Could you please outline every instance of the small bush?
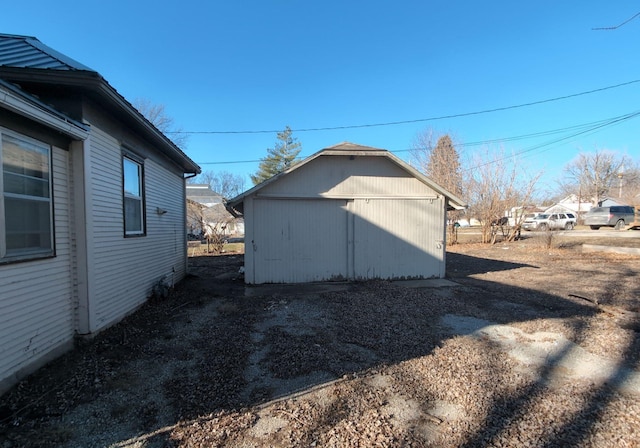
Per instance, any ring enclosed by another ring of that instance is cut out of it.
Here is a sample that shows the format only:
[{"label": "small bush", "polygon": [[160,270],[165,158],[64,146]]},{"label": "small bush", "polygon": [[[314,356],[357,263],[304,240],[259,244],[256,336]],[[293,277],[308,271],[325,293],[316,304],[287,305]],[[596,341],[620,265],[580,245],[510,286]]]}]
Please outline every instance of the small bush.
[{"label": "small bush", "polygon": [[543,246],[547,249],[551,249],[553,246],[555,234],[551,230],[547,229],[545,231],[541,232],[541,239]]}]

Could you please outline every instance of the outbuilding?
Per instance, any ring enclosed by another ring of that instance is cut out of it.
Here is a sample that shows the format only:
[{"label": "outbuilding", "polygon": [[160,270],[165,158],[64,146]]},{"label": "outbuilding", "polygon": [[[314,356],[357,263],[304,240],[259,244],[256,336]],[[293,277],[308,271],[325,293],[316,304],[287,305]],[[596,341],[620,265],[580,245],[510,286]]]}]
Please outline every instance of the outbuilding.
[{"label": "outbuilding", "polygon": [[227,205],[245,218],[245,282],[249,284],[276,283],[295,283],[340,280],[443,278],[445,274],[446,215],[447,209],[465,209],[464,202],[420,173],[405,162],[386,150],[345,142],[322,150],[231,200]]}]

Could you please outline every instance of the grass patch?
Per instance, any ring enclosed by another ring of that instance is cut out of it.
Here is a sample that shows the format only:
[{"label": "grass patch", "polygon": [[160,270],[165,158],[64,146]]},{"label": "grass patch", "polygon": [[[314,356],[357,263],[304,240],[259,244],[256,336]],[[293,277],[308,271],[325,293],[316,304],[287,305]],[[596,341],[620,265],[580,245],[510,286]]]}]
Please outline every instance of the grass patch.
[{"label": "grass patch", "polygon": [[226,253],[244,253],[244,243],[228,243],[223,246],[223,252]]},{"label": "grass patch", "polygon": [[[207,245],[205,242],[204,244],[194,245],[189,245],[188,250],[188,256],[191,257],[206,255],[214,255],[213,251],[210,253],[207,252]],[[244,253],[244,243],[238,242],[234,243],[224,243],[221,254],[227,254],[236,253],[240,254]]]}]

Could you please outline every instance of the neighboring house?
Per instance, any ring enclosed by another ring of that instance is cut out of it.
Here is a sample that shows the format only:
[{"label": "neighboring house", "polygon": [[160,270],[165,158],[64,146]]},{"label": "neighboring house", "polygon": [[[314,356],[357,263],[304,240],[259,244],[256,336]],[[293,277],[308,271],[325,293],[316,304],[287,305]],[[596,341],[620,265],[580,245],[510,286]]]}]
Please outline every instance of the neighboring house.
[{"label": "neighboring house", "polygon": [[188,203],[187,208],[187,229],[188,233],[199,236],[203,233],[212,231],[224,235],[240,235],[244,234],[244,222],[242,218],[234,217],[226,208],[224,204],[225,200],[221,195],[212,190],[208,184],[187,184],[186,191],[187,199]]},{"label": "neighboring house", "polygon": [[271,283],[293,283],[332,280],[443,278],[445,274],[446,209],[465,209],[463,201],[445,190],[388,151],[349,143],[344,143],[322,150],[231,200],[228,206],[245,217],[245,282],[250,284]]},{"label": "neighboring house", "polygon": [[224,199],[221,195],[216,192],[212,190],[209,184],[196,184],[190,183],[186,185],[186,192],[187,198],[191,200],[199,203],[207,207],[211,207],[217,204],[224,204]]},{"label": "neighboring house", "polygon": [[28,373],[72,347],[75,335],[92,335],[122,319],[144,303],[162,278],[174,284],[186,274],[185,202],[185,174],[196,175],[200,168],[137,111],[95,71],[53,50],[32,37],[0,34],[0,269],[0,393]]},{"label": "neighboring house", "polygon": [[529,205],[525,206],[517,206],[505,211],[504,218],[507,218],[507,223],[511,226],[521,225],[524,221],[527,215],[534,215],[539,213],[543,210],[533,205]]},{"label": "neighboring house", "polygon": [[579,198],[576,194],[571,194],[550,207],[544,210],[544,213],[550,214],[557,213],[572,213],[579,217],[583,217],[588,212],[592,206],[592,202],[583,200],[586,198]]},{"label": "neighboring house", "polygon": [[602,200],[598,202],[598,207],[604,207],[619,206],[623,206],[630,205],[622,201],[611,198],[603,198]]}]

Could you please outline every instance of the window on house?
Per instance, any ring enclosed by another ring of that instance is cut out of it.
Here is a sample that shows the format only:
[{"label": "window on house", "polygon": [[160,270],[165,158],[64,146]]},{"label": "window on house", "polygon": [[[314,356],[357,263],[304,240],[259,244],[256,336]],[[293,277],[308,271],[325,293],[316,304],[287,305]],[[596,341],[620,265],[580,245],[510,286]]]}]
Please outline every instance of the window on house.
[{"label": "window on house", "polygon": [[51,151],[49,145],[13,133],[0,130],[0,139],[1,143],[0,160],[2,167],[0,174],[0,261],[20,260],[35,257],[52,256],[54,252],[53,245],[53,213],[51,187]]},{"label": "window on house", "polygon": [[139,236],[145,234],[144,217],[143,177],[143,164],[127,156],[123,156],[123,165],[124,213],[125,236]]}]

